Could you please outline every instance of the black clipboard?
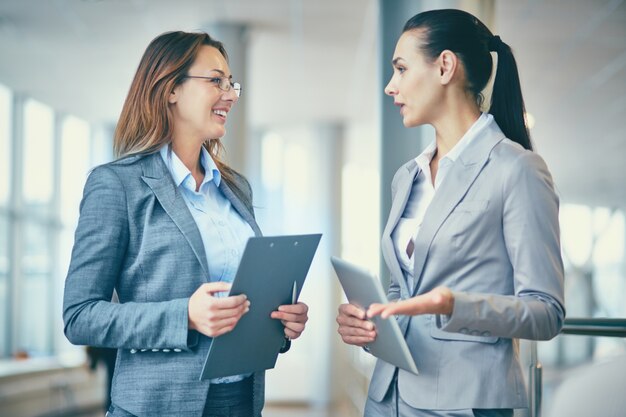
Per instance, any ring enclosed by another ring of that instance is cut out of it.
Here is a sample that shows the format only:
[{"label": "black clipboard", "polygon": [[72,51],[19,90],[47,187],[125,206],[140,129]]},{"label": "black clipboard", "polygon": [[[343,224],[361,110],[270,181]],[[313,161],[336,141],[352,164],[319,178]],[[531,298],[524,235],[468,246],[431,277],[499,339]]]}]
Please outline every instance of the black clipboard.
[{"label": "black clipboard", "polygon": [[232,285],[229,295],[245,294],[250,302],[250,309],[240,320],[232,331],[213,339],[202,370],[200,380],[243,374],[274,368],[281,347],[284,341],[284,329],[280,320],[272,319],[270,315],[281,305],[290,304],[298,298],[320,240],[321,234],[267,237],[253,237],[248,240]]}]

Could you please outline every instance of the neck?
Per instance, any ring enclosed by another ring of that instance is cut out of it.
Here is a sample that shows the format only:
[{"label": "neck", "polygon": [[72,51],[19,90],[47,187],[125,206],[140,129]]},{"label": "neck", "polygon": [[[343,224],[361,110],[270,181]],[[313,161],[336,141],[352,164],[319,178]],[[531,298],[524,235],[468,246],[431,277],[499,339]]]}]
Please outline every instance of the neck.
[{"label": "neck", "polygon": [[204,174],[202,165],[200,161],[201,145],[198,145],[190,141],[190,144],[187,144],[183,141],[174,141],[172,143],[172,150],[191,173],[195,177]]},{"label": "neck", "polygon": [[436,157],[439,159],[447,154],[460,140],[463,136],[478,119],[481,113],[477,105],[463,101],[455,105],[449,106],[441,117],[433,123],[436,133],[436,138],[437,152]]}]

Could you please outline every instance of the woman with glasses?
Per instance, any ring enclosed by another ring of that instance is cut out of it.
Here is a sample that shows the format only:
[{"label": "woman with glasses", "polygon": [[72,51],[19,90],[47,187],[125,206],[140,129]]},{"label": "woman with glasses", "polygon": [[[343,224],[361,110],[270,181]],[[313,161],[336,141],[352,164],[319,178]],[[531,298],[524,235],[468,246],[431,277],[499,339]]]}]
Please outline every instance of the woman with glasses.
[{"label": "woman with glasses", "polygon": [[[406,128],[429,124],[435,128],[436,140],[414,159],[399,168],[392,182],[392,208],[382,238],[382,251],[391,275],[388,304],[370,306],[367,312],[349,304],[341,305],[337,319],[341,336],[346,343],[364,347],[376,339],[376,328],[366,319],[377,315],[398,321],[420,372],[416,375],[379,360],[373,374],[365,410],[365,416],[459,417],[464,416],[513,416],[513,409],[529,407],[519,358],[518,339],[548,340],[558,334],[564,321],[563,268],[560,252],[557,198],[550,173],[542,159],[533,151],[524,120],[524,107],[516,64],[510,47],[471,14],[458,10],[435,10],[421,13],[408,20],[398,41],[392,58],[393,76],[384,90],[398,107]],[[492,51],[498,58],[489,112],[481,112],[482,93],[492,73]]]},{"label": "woman with glasses", "polygon": [[[229,112],[239,99],[242,86],[233,81],[224,46],[205,33],[169,32],[156,37],[146,49],[133,80],[115,131],[114,148],[119,160],[94,168],[86,183],[65,290],[63,314],[66,334],[71,343],[118,349],[108,416],[260,416],[264,401],[264,372],[199,381],[200,373],[212,339],[233,330],[239,320],[250,308],[245,295],[225,296],[230,287],[247,239],[262,234],[254,218],[251,189],[246,179],[223,162],[218,153]],[[299,337],[307,320],[307,305],[299,304],[282,306],[271,316],[285,325],[285,351],[289,340]],[[110,302],[115,290],[120,303]]]}]

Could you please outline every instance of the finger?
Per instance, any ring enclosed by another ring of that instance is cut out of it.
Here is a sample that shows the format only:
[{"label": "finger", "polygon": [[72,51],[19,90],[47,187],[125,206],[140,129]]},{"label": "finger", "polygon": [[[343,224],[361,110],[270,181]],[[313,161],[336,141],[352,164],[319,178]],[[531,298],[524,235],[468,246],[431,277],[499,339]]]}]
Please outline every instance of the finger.
[{"label": "finger", "polygon": [[284,321],[291,322],[306,323],[308,320],[308,316],[305,314],[291,314],[282,312],[278,312],[274,311],[273,313],[272,311],[271,317],[275,319],[279,319]]},{"label": "finger", "polygon": [[342,326],[338,328],[338,333],[343,336],[349,336],[370,337],[376,337],[376,330],[366,330],[358,328]]},{"label": "finger", "polygon": [[290,339],[297,339],[302,333],[302,331],[295,331],[288,328],[285,328],[285,335]]},{"label": "finger", "polygon": [[227,332],[231,331],[236,325],[238,321],[238,318],[231,318],[213,322],[208,322],[204,323],[201,327],[201,332],[206,335],[210,337],[216,337]]},{"label": "finger", "polygon": [[375,303],[371,305],[370,306],[367,312],[367,317],[370,318],[381,314],[382,311],[386,308],[388,304],[383,304]]},{"label": "finger", "polygon": [[371,321],[345,316],[341,316],[337,318],[337,323],[341,326],[352,327],[361,329],[369,331],[373,330],[376,326]]},{"label": "finger", "polygon": [[293,331],[299,333],[303,332],[305,328],[305,323],[287,322],[283,321],[282,323],[286,329],[292,330]]},{"label": "finger", "polygon": [[226,298],[213,298],[211,301],[211,309],[227,309],[236,308],[240,306],[247,301],[246,295],[242,294],[241,295],[225,297]]},{"label": "finger", "polygon": [[228,291],[232,288],[230,283],[222,282],[212,282],[210,283],[206,283],[201,286],[201,287],[207,294],[212,295],[215,293]]},{"label": "finger", "polygon": [[339,314],[356,317],[361,319],[365,319],[366,315],[364,310],[352,304],[343,304],[339,306]]},{"label": "finger", "polygon": [[374,342],[375,339],[371,338],[363,337],[356,337],[348,336],[350,337],[345,337],[341,339],[345,342],[345,343],[362,347],[370,343]]},{"label": "finger", "polygon": [[419,306],[420,306],[416,299],[412,299],[406,300],[400,302],[394,303],[388,305],[383,309],[381,313],[381,317],[385,319],[392,315],[412,315],[420,313]]},{"label": "finger", "polygon": [[305,304],[300,302],[296,304],[284,305],[282,305],[278,307],[278,311],[289,313],[298,314],[306,314],[308,311],[308,306]]},{"label": "finger", "polygon": [[210,310],[208,316],[210,320],[218,319],[222,319],[234,317],[241,316],[249,311],[249,302],[246,302],[237,307],[228,309],[216,309]]}]

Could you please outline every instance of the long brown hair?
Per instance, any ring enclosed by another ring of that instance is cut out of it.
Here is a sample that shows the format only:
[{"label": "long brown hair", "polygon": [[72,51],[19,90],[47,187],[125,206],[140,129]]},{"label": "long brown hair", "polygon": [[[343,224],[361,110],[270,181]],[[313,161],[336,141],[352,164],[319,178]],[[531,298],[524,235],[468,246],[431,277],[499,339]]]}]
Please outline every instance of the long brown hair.
[{"label": "long brown hair", "polygon": [[[168,104],[168,99],[175,87],[183,81],[188,70],[193,63],[201,47],[205,45],[215,47],[228,60],[226,51],[222,43],[210,37],[207,33],[201,32],[193,33],[177,31],[163,33],[151,41],[142,57],[126,98],[114,135],[114,151],[117,158],[138,154],[150,154],[156,152],[165,144],[171,142],[173,130],[173,117]],[[210,138],[203,144],[213,158],[225,181],[240,197],[244,197],[234,177],[239,175],[219,158],[222,148],[219,138]]]}]

